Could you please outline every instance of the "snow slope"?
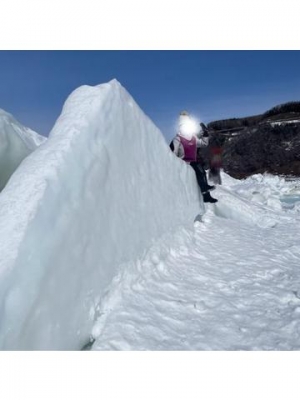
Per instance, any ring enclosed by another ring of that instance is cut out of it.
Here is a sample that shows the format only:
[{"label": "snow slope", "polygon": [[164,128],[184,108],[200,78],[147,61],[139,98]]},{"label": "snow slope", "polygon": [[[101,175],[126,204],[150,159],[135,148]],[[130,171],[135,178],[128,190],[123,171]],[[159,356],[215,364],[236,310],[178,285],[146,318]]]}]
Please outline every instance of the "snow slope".
[{"label": "snow slope", "polygon": [[30,129],[23,126],[11,115],[3,110],[0,109],[0,191],[2,191],[11,176],[25,157],[26,157],[47,139],[46,138],[38,134]]},{"label": "snow slope", "polygon": [[204,210],[194,173],[190,168],[172,154],[160,132],[117,81],[93,87],[83,86],[74,91],[67,100],[62,111],[46,143],[26,158],[14,174],[0,196],[0,349],[80,349],[88,340],[97,315],[96,309],[122,265],[139,258],[150,246],[179,229],[192,229],[195,217]]},{"label": "snow slope", "polygon": [[136,262],[131,262],[114,280],[109,294],[98,310],[98,320],[93,329],[94,342],[92,350],[300,350],[300,181],[288,182],[281,178],[267,175],[256,175],[240,182],[223,173],[223,185],[214,192],[219,201],[214,205],[206,205],[206,212],[201,222],[195,222],[194,231],[182,229],[171,237],[163,239],[159,246],[153,246]]}]

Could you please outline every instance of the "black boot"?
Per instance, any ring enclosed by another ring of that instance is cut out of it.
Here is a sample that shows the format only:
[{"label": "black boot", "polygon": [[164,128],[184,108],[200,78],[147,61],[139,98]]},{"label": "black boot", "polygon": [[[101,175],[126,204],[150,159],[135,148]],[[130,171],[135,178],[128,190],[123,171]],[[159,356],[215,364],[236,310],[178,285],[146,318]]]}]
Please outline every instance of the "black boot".
[{"label": "black boot", "polygon": [[206,203],[216,203],[218,200],[212,197],[211,196],[209,192],[205,192],[207,193],[203,193],[203,201]]},{"label": "black boot", "polygon": [[215,190],[215,186],[211,185],[207,185],[207,191],[211,191]]}]

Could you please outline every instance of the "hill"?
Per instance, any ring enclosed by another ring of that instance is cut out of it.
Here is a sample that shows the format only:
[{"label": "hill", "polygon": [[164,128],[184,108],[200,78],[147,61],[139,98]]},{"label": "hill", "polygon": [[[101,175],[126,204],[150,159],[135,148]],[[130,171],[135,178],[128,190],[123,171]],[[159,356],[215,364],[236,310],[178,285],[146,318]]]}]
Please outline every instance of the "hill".
[{"label": "hill", "polygon": [[231,129],[242,128],[242,129],[255,126],[259,124],[263,124],[272,121],[286,121],[294,119],[300,119],[300,102],[296,101],[292,102],[288,102],[274,107],[266,111],[265,113],[257,115],[239,118],[229,118],[231,119],[213,121],[208,124],[208,128],[216,131],[221,130],[226,130]]},{"label": "hill", "polygon": [[274,174],[289,176],[300,176],[300,102],[289,102],[275,107],[259,115],[242,118],[234,118],[226,120],[214,121],[208,124],[208,126],[212,132],[211,137],[211,146],[217,143],[223,146],[223,163],[224,171],[236,178],[244,178],[253,174],[268,172]]}]

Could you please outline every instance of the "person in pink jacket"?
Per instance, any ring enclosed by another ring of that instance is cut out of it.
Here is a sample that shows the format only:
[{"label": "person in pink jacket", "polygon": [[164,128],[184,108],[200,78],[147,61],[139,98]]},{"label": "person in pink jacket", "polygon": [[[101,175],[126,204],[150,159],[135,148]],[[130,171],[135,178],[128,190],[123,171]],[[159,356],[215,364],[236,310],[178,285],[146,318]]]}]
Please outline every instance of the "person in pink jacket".
[{"label": "person in pink jacket", "polygon": [[209,142],[209,138],[208,131],[202,128],[204,125],[199,126],[189,115],[187,111],[182,111],[179,116],[178,129],[178,133],[169,146],[177,156],[189,164],[195,171],[197,180],[203,196],[203,201],[213,203],[219,201],[211,196],[209,192],[216,187],[208,185],[204,168],[200,165],[197,159],[197,149],[199,148],[208,146]]}]

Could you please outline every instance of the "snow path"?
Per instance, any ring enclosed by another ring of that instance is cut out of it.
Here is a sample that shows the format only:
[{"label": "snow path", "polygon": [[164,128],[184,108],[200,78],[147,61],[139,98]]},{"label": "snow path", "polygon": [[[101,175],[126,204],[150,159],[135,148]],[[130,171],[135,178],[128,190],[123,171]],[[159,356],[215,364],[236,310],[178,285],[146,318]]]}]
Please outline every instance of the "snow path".
[{"label": "snow path", "polygon": [[[124,268],[124,272],[115,279],[108,295],[99,311],[99,318],[94,327],[93,334],[96,339],[92,350],[300,350],[300,245],[299,211],[279,210],[277,202],[273,210],[264,204],[249,200],[237,193],[246,192],[246,181],[228,189],[220,188],[215,192],[220,201],[215,205],[209,205],[202,222],[195,222],[194,231],[182,230],[177,232],[170,238],[166,238],[160,246],[154,247],[138,262]],[[281,187],[277,195],[285,191]]]}]

